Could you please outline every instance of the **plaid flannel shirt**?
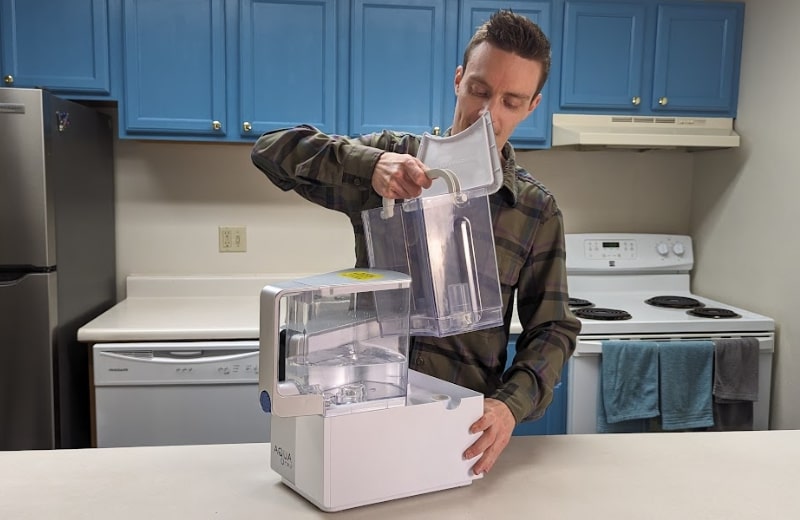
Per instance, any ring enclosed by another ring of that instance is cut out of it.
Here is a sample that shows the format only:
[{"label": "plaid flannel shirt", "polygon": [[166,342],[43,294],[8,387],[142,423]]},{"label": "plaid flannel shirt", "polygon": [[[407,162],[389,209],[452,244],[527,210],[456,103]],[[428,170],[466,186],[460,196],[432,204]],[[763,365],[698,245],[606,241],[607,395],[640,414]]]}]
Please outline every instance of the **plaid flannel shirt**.
[{"label": "plaid flannel shirt", "polygon": [[[518,422],[540,418],[552,400],[554,387],[560,379],[562,369],[573,351],[580,324],[568,307],[563,220],[552,193],[516,164],[513,148],[507,143],[502,151],[504,160],[503,185],[490,199],[504,314],[504,326],[444,338],[414,337],[410,348],[409,367],[474,390],[506,403]],[[308,125],[262,134],[252,150],[252,161],[276,186],[285,191],[293,190],[311,202],[347,214],[355,234],[356,267],[368,267],[368,257],[361,211],[381,207],[381,198],[371,186],[373,168],[384,151],[416,155],[420,142],[420,136],[386,131],[354,138],[326,135]],[[516,343],[516,356],[506,371],[507,347],[515,293],[517,313],[523,329]]]}]

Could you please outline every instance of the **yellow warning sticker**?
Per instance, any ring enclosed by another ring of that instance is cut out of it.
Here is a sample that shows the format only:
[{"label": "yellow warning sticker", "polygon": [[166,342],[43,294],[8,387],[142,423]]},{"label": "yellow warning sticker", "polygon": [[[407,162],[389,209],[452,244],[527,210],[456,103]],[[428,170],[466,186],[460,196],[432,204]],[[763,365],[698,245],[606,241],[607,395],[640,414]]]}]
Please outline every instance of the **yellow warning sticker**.
[{"label": "yellow warning sticker", "polygon": [[356,280],[363,281],[373,280],[378,279],[384,277],[381,274],[364,271],[347,271],[349,272],[340,273],[340,276]]}]

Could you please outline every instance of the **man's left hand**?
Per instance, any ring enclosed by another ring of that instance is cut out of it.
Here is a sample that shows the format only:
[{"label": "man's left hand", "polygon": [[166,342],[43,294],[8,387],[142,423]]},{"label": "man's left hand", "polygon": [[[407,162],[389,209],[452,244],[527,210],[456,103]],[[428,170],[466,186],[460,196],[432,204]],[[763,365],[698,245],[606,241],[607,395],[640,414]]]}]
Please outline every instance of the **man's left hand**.
[{"label": "man's left hand", "polygon": [[472,468],[474,474],[488,473],[509,442],[516,423],[515,419],[509,408],[502,402],[496,399],[486,398],[484,402],[484,415],[470,427],[470,433],[484,432],[476,442],[466,450],[464,454],[465,458],[470,459],[482,453],[482,455]]}]

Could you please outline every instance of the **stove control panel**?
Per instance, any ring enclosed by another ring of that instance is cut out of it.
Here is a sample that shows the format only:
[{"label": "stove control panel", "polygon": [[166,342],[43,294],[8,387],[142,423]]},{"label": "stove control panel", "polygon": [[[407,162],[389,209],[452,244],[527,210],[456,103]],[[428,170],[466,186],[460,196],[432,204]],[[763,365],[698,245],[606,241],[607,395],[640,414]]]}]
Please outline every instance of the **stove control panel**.
[{"label": "stove control panel", "polygon": [[569,273],[588,272],[636,271],[657,272],[689,272],[693,265],[693,254],[691,237],[683,235],[642,234],[620,233],[592,233],[588,234],[566,234],[567,269]]},{"label": "stove control panel", "polygon": [[584,256],[588,259],[626,259],[631,260],[636,258],[636,240],[614,240],[588,239],[583,242],[584,248]]}]

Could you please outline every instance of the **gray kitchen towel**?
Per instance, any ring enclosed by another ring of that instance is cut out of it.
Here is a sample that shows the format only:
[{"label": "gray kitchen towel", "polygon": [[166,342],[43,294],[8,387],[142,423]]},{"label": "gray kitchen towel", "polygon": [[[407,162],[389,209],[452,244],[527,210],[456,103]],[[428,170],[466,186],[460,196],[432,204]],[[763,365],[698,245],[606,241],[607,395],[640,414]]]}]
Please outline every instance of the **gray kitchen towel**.
[{"label": "gray kitchen towel", "polygon": [[723,339],[714,341],[715,350],[713,402],[714,426],[710,429],[716,431],[737,431],[753,429],[753,402],[758,400],[759,344],[756,338],[738,338],[736,339]]},{"label": "gray kitchen towel", "polygon": [[722,400],[715,397],[713,405],[714,426],[707,429],[710,431],[752,431],[754,428],[754,409],[752,401]]},{"label": "gray kitchen towel", "polygon": [[732,339],[720,339],[714,341],[714,378],[713,394],[716,399],[758,401],[758,377],[759,343],[756,338],[745,337]]}]

